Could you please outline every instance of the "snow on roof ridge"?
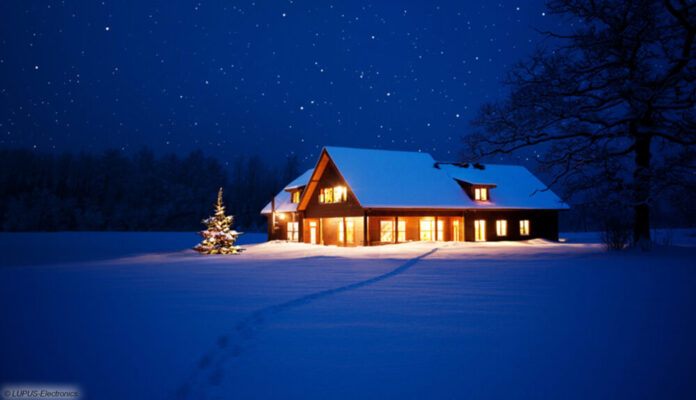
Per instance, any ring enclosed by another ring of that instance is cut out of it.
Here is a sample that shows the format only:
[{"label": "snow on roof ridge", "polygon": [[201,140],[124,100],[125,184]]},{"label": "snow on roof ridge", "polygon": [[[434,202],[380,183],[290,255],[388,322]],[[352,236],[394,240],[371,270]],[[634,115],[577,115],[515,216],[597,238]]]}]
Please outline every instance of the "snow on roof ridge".
[{"label": "snow on roof ridge", "polygon": [[381,152],[399,153],[425,155],[432,157],[429,153],[421,151],[396,150],[390,149],[366,148],[358,147],[336,146],[323,146],[328,152],[330,149],[345,150],[370,151]]},{"label": "snow on roof ridge", "polygon": [[[310,168],[302,174],[289,183],[274,197],[275,201],[275,209],[279,212],[294,212],[297,208],[297,203],[292,203],[291,194],[285,189],[291,189],[303,186],[305,186],[309,180],[313,172],[313,168]],[[266,214],[271,213],[272,202],[268,202],[261,211],[262,214]]]},{"label": "snow on roof ridge", "polygon": [[[424,208],[483,209],[565,209],[570,208],[559,198],[524,165],[514,164],[482,164],[482,168],[474,168],[471,163],[448,162],[436,162],[430,153],[424,152],[333,146],[324,146],[322,152],[326,151],[362,206],[367,207]],[[474,184],[496,184],[490,201],[483,203],[472,200],[454,180],[464,181]],[[291,203],[290,193],[284,190],[276,198],[276,210],[282,212],[296,211],[297,203]],[[290,188],[306,185],[314,171],[313,167],[285,187]],[[262,212],[269,213],[271,206],[269,202]]]},{"label": "snow on roof ridge", "polygon": [[284,191],[285,189],[289,189],[296,188],[302,186],[306,186],[312,174],[314,168],[310,168],[289,183],[284,187]]}]

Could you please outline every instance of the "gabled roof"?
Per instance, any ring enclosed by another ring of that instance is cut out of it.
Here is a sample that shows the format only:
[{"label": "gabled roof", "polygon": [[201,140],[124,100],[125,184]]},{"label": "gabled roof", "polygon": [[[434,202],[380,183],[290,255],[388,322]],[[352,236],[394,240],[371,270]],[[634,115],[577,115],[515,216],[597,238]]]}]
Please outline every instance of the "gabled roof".
[{"label": "gabled roof", "polygon": [[[312,175],[313,169],[309,169],[287,185],[275,196],[275,208],[277,212],[293,212],[297,210],[297,203],[292,203],[291,194],[290,190],[299,188],[306,185]],[[262,214],[270,214],[272,211],[272,205],[270,201],[261,211]]]},{"label": "gabled roof", "polygon": [[[448,209],[566,209],[570,208],[523,166],[486,164],[477,168],[463,164],[447,163],[436,163],[429,153],[337,147],[329,146],[324,148],[316,167],[289,184],[288,187],[311,184],[306,188],[303,197],[313,189],[326,164],[325,156],[333,162],[363,208],[425,208]],[[489,201],[473,201],[456,181],[491,187]],[[297,211],[297,204],[290,203],[290,194],[284,191],[276,197],[276,210],[282,212]],[[270,212],[270,204],[264,208],[263,213]],[[287,197],[287,206],[282,200]],[[300,204],[306,204],[304,197]]]},{"label": "gabled roof", "polygon": [[398,208],[417,207],[459,208],[467,202],[468,196],[453,180],[434,167],[435,161],[429,153],[334,147],[324,147],[327,153],[336,166],[362,207],[367,208]]}]

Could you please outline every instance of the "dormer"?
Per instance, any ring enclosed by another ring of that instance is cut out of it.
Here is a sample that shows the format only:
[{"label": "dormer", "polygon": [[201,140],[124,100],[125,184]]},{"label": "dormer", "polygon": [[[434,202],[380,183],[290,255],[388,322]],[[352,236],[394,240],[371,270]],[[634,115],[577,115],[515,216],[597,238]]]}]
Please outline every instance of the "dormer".
[{"label": "dormer", "polygon": [[288,187],[284,189],[286,191],[290,193],[291,197],[291,203],[296,204],[300,202],[301,196],[304,189],[305,185],[299,185],[301,186]]},{"label": "dormer", "polygon": [[476,183],[455,179],[457,182],[467,194],[470,198],[476,202],[486,202],[491,201],[491,189],[497,188],[497,184]]}]

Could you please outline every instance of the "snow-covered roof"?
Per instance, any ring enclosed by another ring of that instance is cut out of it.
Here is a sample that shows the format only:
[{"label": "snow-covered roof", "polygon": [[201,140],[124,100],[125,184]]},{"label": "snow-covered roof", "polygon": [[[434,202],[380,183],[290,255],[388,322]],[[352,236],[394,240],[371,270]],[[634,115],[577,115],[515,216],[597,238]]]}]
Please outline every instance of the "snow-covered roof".
[{"label": "snow-covered roof", "polygon": [[297,189],[301,187],[306,186],[312,174],[313,170],[314,169],[310,169],[306,171],[301,175],[288,184],[283,190],[287,191],[288,190]]},{"label": "snow-covered roof", "polygon": [[[429,153],[337,147],[329,146],[324,149],[363,208],[428,208],[451,209],[569,209],[564,203],[525,167],[514,165],[484,164],[481,168],[453,163],[437,163]],[[457,181],[493,187],[489,193],[489,201],[473,201]],[[297,205],[290,202],[290,193],[284,191],[276,197],[276,209],[281,212],[296,211]],[[288,185],[306,185],[311,178],[312,169]],[[264,213],[270,212],[270,204],[264,208]]]},{"label": "snow-covered roof", "polygon": [[[297,210],[297,203],[292,203],[291,194],[292,193],[286,190],[298,188],[306,185],[312,175],[313,169],[309,169],[287,185],[275,196],[275,208],[277,212],[293,212]],[[270,201],[261,211],[262,214],[268,214],[272,212],[272,205]]]},{"label": "snow-covered roof", "polygon": [[440,170],[434,168],[435,161],[429,153],[334,147],[325,147],[325,149],[361,205],[366,208],[388,207],[392,208],[423,207],[459,208],[469,203],[468,196],[458,184]]},{"label": "snow-covered roof", "polygon": [[440,164],[439,168],[452,178],[472,184],[496,184],[495,188],[490,190],[490,201],[484,202],[474,202],[474,208],[527,208],[550,209],[569,209],[568,205],[564,203],[550,190],[546,190],[546,185],[542,182],[524,166],[515,165],[485,164],[482,169],[471,166],[466,167],[453,164]]}]

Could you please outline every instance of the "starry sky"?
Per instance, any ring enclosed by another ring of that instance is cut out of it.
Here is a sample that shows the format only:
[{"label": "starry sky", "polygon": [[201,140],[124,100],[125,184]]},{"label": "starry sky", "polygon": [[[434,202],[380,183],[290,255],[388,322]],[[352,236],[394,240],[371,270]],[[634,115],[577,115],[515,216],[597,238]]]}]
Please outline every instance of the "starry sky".
[{"label": "starry sky", "polygon": [[82,151],[97,152],[113,147],[130,154],[147,145],[158,153],[172,152],[182,154],[198,149],[225,162],[240,154],[261,156],[271,162],[295,153],[305,166],[311,166],[323,145],[332,145],[428,151],[438,160],[456,160],[461,147],[460,137],[471,130],[470,121],[481,104],[505,94],[500,81],[508,67],[533,49],[541,36],[533,30],[553,28],[560,23],[546,13],[542,0],[486,2],[474,1],[261,1],[22,1],[3,1],[0,7],[0,147],[22,147],[44,152]]}]

